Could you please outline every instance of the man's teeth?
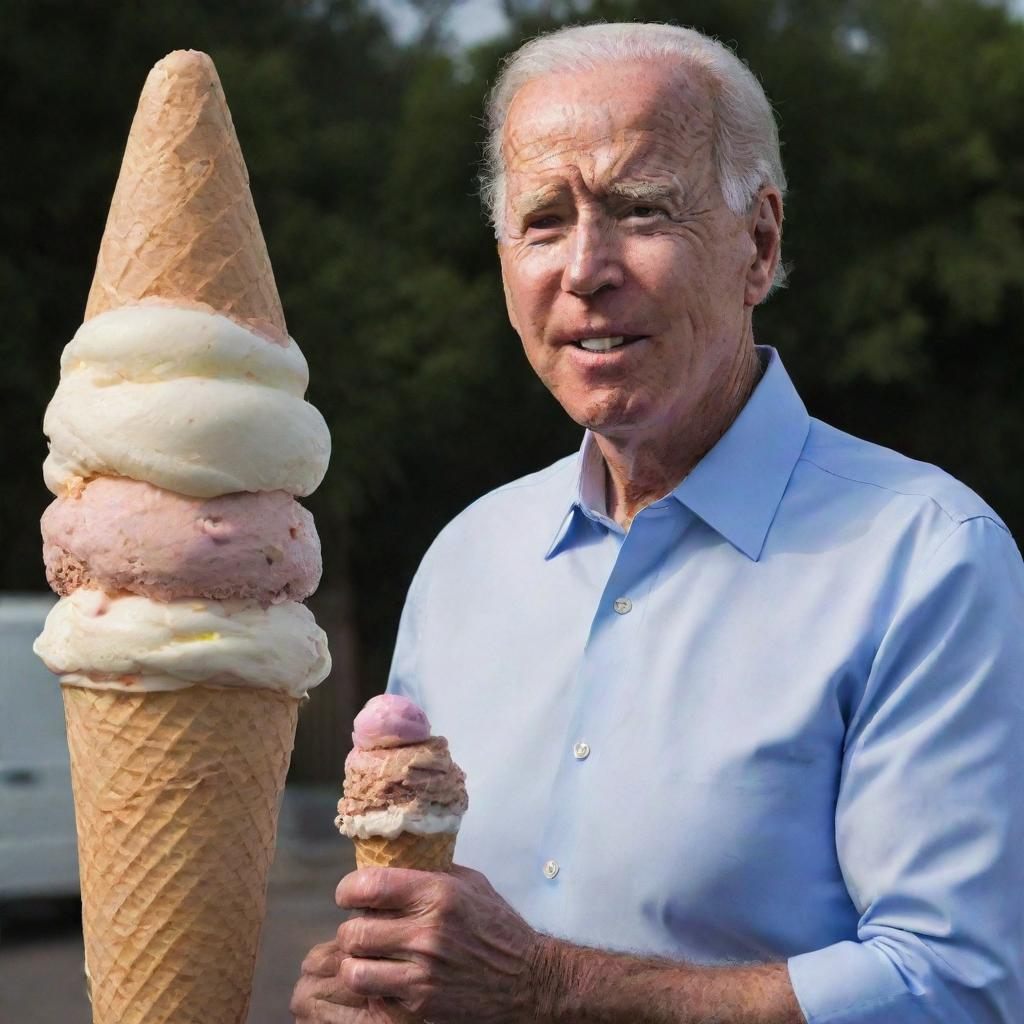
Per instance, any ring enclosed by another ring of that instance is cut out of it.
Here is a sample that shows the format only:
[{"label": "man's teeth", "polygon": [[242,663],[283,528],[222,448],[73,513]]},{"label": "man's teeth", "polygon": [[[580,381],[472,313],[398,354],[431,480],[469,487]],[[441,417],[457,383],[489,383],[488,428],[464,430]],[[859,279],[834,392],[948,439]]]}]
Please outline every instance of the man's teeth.
[{"label": "man's teeth", "polygon": [[581,347],[589,351],[602,352],[609,351],[624,343],[624,336],[618,336],[616,337],[607,337],[583,339],[579,343]]}]

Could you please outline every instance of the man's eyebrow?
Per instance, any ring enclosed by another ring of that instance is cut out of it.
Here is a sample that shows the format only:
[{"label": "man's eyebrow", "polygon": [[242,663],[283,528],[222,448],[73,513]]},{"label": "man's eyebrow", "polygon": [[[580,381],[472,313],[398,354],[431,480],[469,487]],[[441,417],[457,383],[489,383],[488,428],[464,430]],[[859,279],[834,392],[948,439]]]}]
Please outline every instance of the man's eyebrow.
[{"label": "man's eyebrow", "polygon": [[549,185],[513,197],[511,203],[513,210],[518,216],[525,217],[552,204],[560,198],[563,193],[561,189]]},{"label": "man's eyebrow", "polygon": [[[681,197],[680,188],[670,183],[628,179],[612,182],[607,188],[607,193],[638,201],[649,201],[678,202]],[[548,185],[514,196],[510,202],[516,217],[525,218],[558,202],[565,194],[565,190],[555,185]]]},{"label": "man's eyebrow", "polygon": [[607,191],[611,194],[635,200],[677,200],[681,197],[678,188],[666,183],[661,183],[642,180],[624,180],[614,182],[609,185]]}]

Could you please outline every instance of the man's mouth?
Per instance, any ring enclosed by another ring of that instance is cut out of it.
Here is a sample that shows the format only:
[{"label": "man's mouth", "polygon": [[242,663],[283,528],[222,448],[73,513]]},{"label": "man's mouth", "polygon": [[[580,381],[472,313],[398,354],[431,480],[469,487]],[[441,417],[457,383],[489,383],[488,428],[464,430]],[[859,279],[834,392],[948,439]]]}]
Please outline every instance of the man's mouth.
[{"label": "man's mouth", "polygon": [[610,336],[581,339],[573,342],[574,346],[592,352],[605,353],[640,340],[645,336],[639,335],[625,335],[621,336]]}]

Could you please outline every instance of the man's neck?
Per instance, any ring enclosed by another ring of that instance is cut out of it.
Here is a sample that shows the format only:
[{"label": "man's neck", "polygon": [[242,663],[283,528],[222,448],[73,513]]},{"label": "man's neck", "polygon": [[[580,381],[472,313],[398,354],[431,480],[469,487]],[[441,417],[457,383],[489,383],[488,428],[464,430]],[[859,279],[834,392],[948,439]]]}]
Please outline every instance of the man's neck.
[{"label": "man's neck", "polygon": [[595,440],[604,458],[606,478],[606,501],[607,515],[627,530],[636,514],[644,508],[668,494],[681,482],[728,429],[748,400],[762,373],[762,367],[753,342],[748,340],[738,351],[734,362],[719,384],[704,395],[698,405],[671,434],[621,439],[595,435]]}]

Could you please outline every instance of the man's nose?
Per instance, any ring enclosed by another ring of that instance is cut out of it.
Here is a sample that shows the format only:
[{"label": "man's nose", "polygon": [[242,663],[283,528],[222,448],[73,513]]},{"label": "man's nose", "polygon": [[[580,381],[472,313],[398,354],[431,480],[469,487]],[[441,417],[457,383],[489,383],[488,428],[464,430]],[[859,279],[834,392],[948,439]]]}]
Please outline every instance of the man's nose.
[{"label": "man's nose", "polygon": [[568,262],[563,271],[562,290],[581,296],[589,296],[606,287],[620,288],[624,279],[624,272],[611,227],[595,219],[581,218],[574,227]]}]

